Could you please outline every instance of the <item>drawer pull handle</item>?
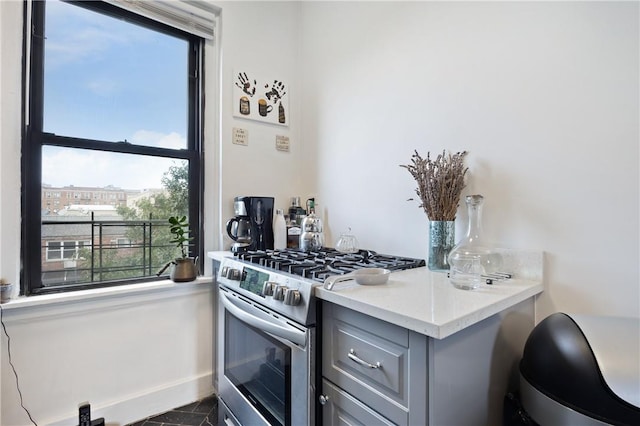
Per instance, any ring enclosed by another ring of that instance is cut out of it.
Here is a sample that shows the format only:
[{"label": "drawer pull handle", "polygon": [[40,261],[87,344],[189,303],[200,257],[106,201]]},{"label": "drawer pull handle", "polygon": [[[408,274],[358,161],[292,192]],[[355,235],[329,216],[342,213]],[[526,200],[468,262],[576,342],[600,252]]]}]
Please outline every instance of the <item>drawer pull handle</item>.
[{"label": "drawer pull handle", "polygon": [[380,362],[377,362],[374,364],[369,363],[363,360],[357,356],[354,349],[350,349],[349,353],[347,354],[349,358],[358,364],[372,369],[378,369],[382,367]]}]

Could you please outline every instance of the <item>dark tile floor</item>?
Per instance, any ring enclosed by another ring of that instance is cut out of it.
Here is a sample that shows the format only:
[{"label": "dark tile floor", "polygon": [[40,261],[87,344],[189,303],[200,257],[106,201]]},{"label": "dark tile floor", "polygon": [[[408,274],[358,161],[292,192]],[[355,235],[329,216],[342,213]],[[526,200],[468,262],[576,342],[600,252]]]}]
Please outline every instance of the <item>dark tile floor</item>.
[{"label": "dark tile floor", "polygon": [[155,415],[126,426],[217,426],[218,402],[216,395],[211,396],[203,399],[158,415]]}]

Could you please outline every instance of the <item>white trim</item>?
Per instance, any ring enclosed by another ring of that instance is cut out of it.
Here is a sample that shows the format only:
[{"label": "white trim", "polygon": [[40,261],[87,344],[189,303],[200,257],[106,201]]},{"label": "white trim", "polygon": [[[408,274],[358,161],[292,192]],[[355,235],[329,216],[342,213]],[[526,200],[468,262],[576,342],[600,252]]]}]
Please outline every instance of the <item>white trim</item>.
[{"label": "white trim", "polygon": [[94,311],[101,308],[121,307],[127,305],[137,305],[146,301],[168,298],[205,291],[211,291],[213,284],[213,278],[202,276],[192,282],[182,283],[175,283],[170,280],[159,280],[150,282],[99,288],[95,289],[74,291],[32,296],[22,296],[11,300],[1,306],[5,314],[5,322],[29,321],[38,318],[54,316],[58,314],[67,315],[71,312]]},{"label": "white trim", "polygon": [[[168,407],[175,408],[201,399],[211,395],[214,391],[212,384],[214,374],[210,371],[207,373],[163,385],[159,387],[146,389],[143,393],[128,395],[115,401],[111,401],[107,404],[91,404],[91,410],[92,418],[104,418],[107,424],[127,424],[142,420],[148,417],[166,412]],[[65,426],[77,424],[78,417],[76,412],[65,418],[47,421],[43,423],[52,426]],[[210,419],[213,425],[216,419]]]},{"label": "white trim", "polygon": [[206,39],[213,39],[214,37],[216,15],[218,10],[206,1],[194,0],[104,0],[107,2],[121,8],[137,14],[179,29]]}]

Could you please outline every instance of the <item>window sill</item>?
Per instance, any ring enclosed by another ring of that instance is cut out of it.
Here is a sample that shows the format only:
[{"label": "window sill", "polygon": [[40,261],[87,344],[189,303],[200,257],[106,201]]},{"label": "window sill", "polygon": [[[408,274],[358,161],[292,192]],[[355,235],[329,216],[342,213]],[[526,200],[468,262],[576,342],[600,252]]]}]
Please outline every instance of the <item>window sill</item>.
[{"label": "window sill", "polygon": [[108,307],[138,304],[155,300],[210,291],[215,280],[211,277],[200,276],[195,281],[183,283],[175,283],[170,280],[165,280],[103,288],[25,297],[21,296],[1,305],[3,312],[14,314],[23,313],[28,316],[40,316],[46,310],[63,308],[68,312],[69,308],[80,311],[85,310],[93,310],[97,307]]}]

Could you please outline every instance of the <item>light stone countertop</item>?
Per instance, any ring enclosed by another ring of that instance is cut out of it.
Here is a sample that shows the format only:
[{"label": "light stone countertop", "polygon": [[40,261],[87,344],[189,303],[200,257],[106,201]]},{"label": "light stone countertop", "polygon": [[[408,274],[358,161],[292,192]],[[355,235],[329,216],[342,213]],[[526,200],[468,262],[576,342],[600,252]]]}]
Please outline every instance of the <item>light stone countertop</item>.
[{"label": "light stone countertop", "polygon": [[[429,271],[426,267],[417,268],[403,271],[392,272],[387,283],[375,286],[363,286],[356,284],[354,280],[337,282],[331,291],[323,288],[320,284],[315,290],[315,295],[320,299],[355,310],[368,315],[437,339],[442,339],[543,292],[543,252],[511,251],[504,250],[503,255],[506,269],[515,275],[512,279],[497,281],[490,285],[483,284],[480,288],[473,290],[460,290],[451,285],[446,273]],[[208,257],[219,259],[227,254],[223,252],[211,252]]]}]

